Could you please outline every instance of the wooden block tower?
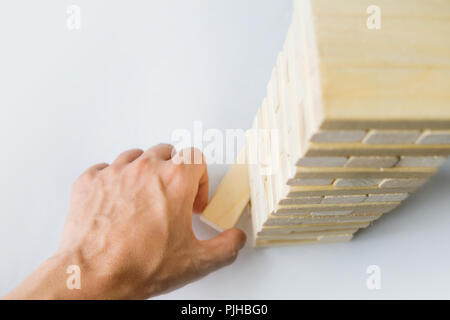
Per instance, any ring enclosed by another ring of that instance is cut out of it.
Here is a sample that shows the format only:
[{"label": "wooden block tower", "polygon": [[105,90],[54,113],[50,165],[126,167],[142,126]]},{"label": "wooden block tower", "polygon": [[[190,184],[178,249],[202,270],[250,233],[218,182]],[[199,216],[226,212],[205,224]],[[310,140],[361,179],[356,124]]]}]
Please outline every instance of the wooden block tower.
[{"label": "wooden block tower", "polygon": [[[295,0],[293,19],[282,51],[279,55],[268,86],[267,95],[258,111],[248,138],[246,150],[249,183],[242,183],[238,205],[221,192],[233,183],[222,183],[211,202],[216,211],[206,210],[202,218],[220,229],[226,229],[234,224],[244,206],[247,192],[250,196],[255,245],[260,246],[337,242],[350,240],[356,232],[395,208],[434,174],[450,153],[450,1],[428,0],[348,0],[344,1],[310,0]],[[378,20],[373,29],[369,22],[371,11]],[[233,208],[226,211],[217,211],[218,207]]]}]

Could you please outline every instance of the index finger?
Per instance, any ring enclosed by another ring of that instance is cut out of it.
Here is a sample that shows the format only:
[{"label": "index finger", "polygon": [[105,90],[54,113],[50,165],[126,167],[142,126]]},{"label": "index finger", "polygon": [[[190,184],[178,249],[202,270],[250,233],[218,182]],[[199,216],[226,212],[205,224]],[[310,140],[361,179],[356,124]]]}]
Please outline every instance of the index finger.
[{"label": "index finger", "polygon": [[193,211],[196,213],[201,213],[208,203],[209,181],[207,166],[203,153],[196,148],[182,149],[172,160],[177,165],[183,165],[188,173],[189,184],[193,191],[194,196]]}]

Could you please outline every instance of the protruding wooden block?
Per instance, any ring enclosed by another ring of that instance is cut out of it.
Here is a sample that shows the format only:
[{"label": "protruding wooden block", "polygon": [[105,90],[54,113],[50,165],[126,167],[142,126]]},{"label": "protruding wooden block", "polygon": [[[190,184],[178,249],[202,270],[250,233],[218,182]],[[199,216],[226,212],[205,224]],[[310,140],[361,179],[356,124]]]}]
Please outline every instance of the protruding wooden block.
[{"label": "protruding wooden block", "polygon": [[355,187],[372,186],[376,186],[383,180],[379,179],[336,179],[335,183],[334,181],[334,186],[337,187]]},{"label": "protruding wooden block", "polygon": [[368,196],[364,195],[346,195],[344,196],[325,196],[322,201],[323,204],[331,204],[350,203],[357,203],[364,202]]},{"label": "protruding wooden block", "polygon": [[297,163],[298,166],[305,167],[343,167],[347,162],[347,157],[302,157]]},{"label": "protruding wooden block", "polygon": [[402,131],[398,130],[371,130],[364,139],[362,143],[371,144],[410,144],[415,143],[420,134],[419,130],[406,130]]},{"label": "protruding wooden block", "polygon": [[235,164],[230,169],[223,179],[207,207],[206,208],[200,218],[202,221],[219,231],[223,231],[234,227],[250,201],[250,193],[248,175],[248,167],[246,159],[246,150],[244,149],[239,155]]},{"label": "protruding wooden block", "polygon": [[396,202],[405,200],[410,195],[407,193],[395,193],[391,194],[369,194],[366,200],[366,202]]},{"label": "protruding wooden block", "polygon": [[400,187],[404,188],[411,187],[418,187],[422,185],[427,182],[427,179],[385,179],[380,183],[379,187],[382,188],[395,188]]},{"label": "protruding wooden block", "polygon": [[438,130],[434,131],[426,130],[418,139],[416,143],[419,144],[428,144],[433,145],[450,144],[450,130]]},{"label": "protruding wooden block", "polygon": [[447,157],[432,156],[426,157],[421,157],[403,156],[397,164],[396,167],[438,167],[440,166],[446,161]]},{"label": "protruding wooden block", "polygon": [[345,143],[360,142],[366,136],[367,132],[363,130],[321,130],[313,135],[310,140],[317,143]]},{"label": "protruding wooden block", "polygon": [[352,168],[390,168],[394,167],[399,160],[398,157],[350,157],[348,161],[345,165],[345,167]]}]

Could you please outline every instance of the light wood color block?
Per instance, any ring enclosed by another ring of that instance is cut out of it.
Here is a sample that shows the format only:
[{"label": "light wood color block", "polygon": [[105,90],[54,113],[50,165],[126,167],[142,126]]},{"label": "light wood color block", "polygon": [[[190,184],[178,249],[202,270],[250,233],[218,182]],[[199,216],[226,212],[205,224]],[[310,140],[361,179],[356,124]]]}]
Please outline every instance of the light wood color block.
[{"label": "light wood color block", "polygon": [[401,188],[386,188],[382,189],[377,186],[349,187],[321,186],[311,187],[291,186],[287,195],[287,197],[295,198],[298,197],[320,196],[333,195],[346,195],[377,194],[400,193],[413,193],[416,189],[415,187]]},{"label": "light wood color block", "polygon": [[372,179],[395,178],[426,178],[431,176],[436,172],[436,168],[375,168],[312,168],[298,167],[295,177],[297,179],[330,179],[334,178],[357,179],[365,178]]},{"label": "light wood color block", "polygon": [[237,161],[230,169],[221,182],[210,202],[200,217],[201,220],[215,229],[219,231],[223,231],[232,228],[236,225],[247,206],[250,200],[250,196],[248,176],[248,168],[246,158],[246,153],[245,149],[239,154]]},{"label": "light wood color block", "polygon": [[353,210],[344,210],[342,211],[333,211],[327,212],[329,211],[319,212],[312,212],[310,215],[313,217],[317,217],[336,216],[347,216],[353,213]]},{"label": "light wood color block", "polygon": [[[349,0],[342,4],[321,0],[305,1],[297,0],[297,11],[302,13],[312,27],[308,28],[310,34],[320,55],[320,67],[323,117],[321,129],[336,129],[357,128],[354,123],[364,128],[373,128],[377,124],[383,129],[388,127],[399,129],[449,127],[450,109],[446,103],[450,94],[449,83],[450,75],[447,71],[450,65],[450,46],[447,41],[450,20],[445,18],[431,18],[444,16],[449,4],[445,1],[425,1],[419,0],[383,1],[375,3],[363,0]],[[368,17],[366,10],[373,3],[382,7],[382,27],[378,30],[369,30],[365,23]],[[428,10],[421,11],[422,7]]]},{"label": "light wood color block", "polygon": [[350,144],[317,144],[311,143],[303,156],[314,157],[326,157],[330,156],[334,157],[345,156],[446,156],[450,155],[450,145],[421,145],[417,144],[399,145],[372,145],[360,143]]},{"label": "light wood color block", "polygon": [[379,179],[361,178],[359,179],[338,179],[334,182],[334,186],[337,187],[359,187],[376,186],[383,180]]},{"label": "light wood color block", "polygon": [[339,236],[338,235],[326,237],[324,236],[317,239],[311,240],[256,240],[255,247],[270,247],[291,246],[305,245],[314,244],[326,244],[346,242],[350,241],[354,236],[350,234],[344,234]]},{"label": "light wood color block", "polygon": [[295,179],[291,179],[287,182],[289,185],[296,186],[324,186],[332,184],[332,181],[333,183],[334,179],[311,179],[297,178],[293,178]]},{"label": "light wood color block", "polygon": [[404,188],[411,187],[419,187],[428,181],[426,180],[428,179],[385,179],[380,183],[379,187],[382,188],[396,188],[400,187]]},{"label": "light wood color block", "polygon": [[301,224],[307,224],[340,223],[367,223],[375,221],[380,218],[381,218],[382,214],[370,214],[358,215],[355,214],[351,215],[342,216],[342,215],[314,217],[310,215],[308,216],[280,216],[270,217],[264,224],[264,226],[285,226]]},{"label": "light wood color block", "polygon": [[328,223],[320,224],[305,224],[286,226],[271,226],[265,227],[257,234],[258,236],[263,235],[290,234],[289,233],[315,232],[334,230],[361,229],[367,228],[371,224],[367,222],[365,223],[336,223],[326,224]]},{"label": "light wood color block", "polygon": [[337,212],[350,211],[353,213],[384,213],[389,211],[393,209],[398,206],[401,202],[383,202],[379,203],[347,203],[331,204],[309,205],[286,205],[278,206],[275,211],[270,213],[275,216],[280,215],[297,215],[310,214],[313,212]]},{"label": "light wood color block", "polygon": [[392,194],[369,194],[367,197],[366,202],[398,202],[403,201],[408,198],[409,194],[407,193],[394,193]]},{"label": "light wood color block", "polygon": [[395,166],[398,162],[399,161],[398,157],[350,157],[346,164],[345,163],[345,167],[350,168],[391,168]]},{"label": "light wood color block", "polygon": [[311,137],[311,141],[317,143],[350,143],[361,142],[364,137],[366,136],[367,132],[363,130],[320,130]]},{"label": "light wood color block", "polygon": [[343,196],[325,196],[322,201],[322,204],[333,204],[352,203],[357,203],[364,202],[368,196],[364,195],[345,195]]},{"label": "light wood color block", "polygon": [[438,167],[440,166],[446,161],[447,157],[440,157],[436,156],[426,157],[415,157],[403,156],[405,157],[401,157],[399,162],[397,163],[396,167]]},{"label": "light wood color block", "polygon": [[324,237],[336,236],[340,236],[343,234],[352,234],[356,233],[359,229],[345,229],[343,230],[328,230],[316,232],[295,232],[287,234],[262,235],[258,235],[258,241],[261,240],[308,240],[306,239],[315,240]]},{"label": "light wood color block", "polygon": [[347,157],[303,157],[305,158],[301,158],[297,163],[297,166],[306,167],[342,167],[347,163],[348,159]]},{"label": "light wood color block", "polygon": [[410,144],[415,143],[420,135],[420,131],[416,130],[409,131],[399,131],[375,130],[371,130],[365,138],[364,137],[363,143],[370,144],[384,145],[389,144]]},{"label": "light wood color block", "polygon": [[450,130],[442,130],[438,131],[438,130],[434,131],[426,130],[420,137],[417,141],[417,144],[439,145],[449,145],[450,143]]},{"label": "light wood color block", "polygon": [[287,198],[280,200],[279,204],[282,205],[294,205],[313,204],[318,204],[322,202],[323,197],[319,196],[315,196],[311,197],[293,198]]}]

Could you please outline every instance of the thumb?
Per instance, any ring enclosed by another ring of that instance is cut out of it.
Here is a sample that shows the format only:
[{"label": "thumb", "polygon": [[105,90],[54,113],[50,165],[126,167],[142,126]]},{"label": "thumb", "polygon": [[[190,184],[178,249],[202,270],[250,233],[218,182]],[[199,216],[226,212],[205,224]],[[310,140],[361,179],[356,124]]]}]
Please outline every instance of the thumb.
[{"label": "thumb", "polygon": [[234,228],[223,232],[213,239],[202,241],[200,245],[201,249],[199,253],[199,263],[198,267],[207,272],[210,272],[230,264],[236,259],[239,251],[244,247],[246,240],[246,236],[244,232],[239,229]]}]

